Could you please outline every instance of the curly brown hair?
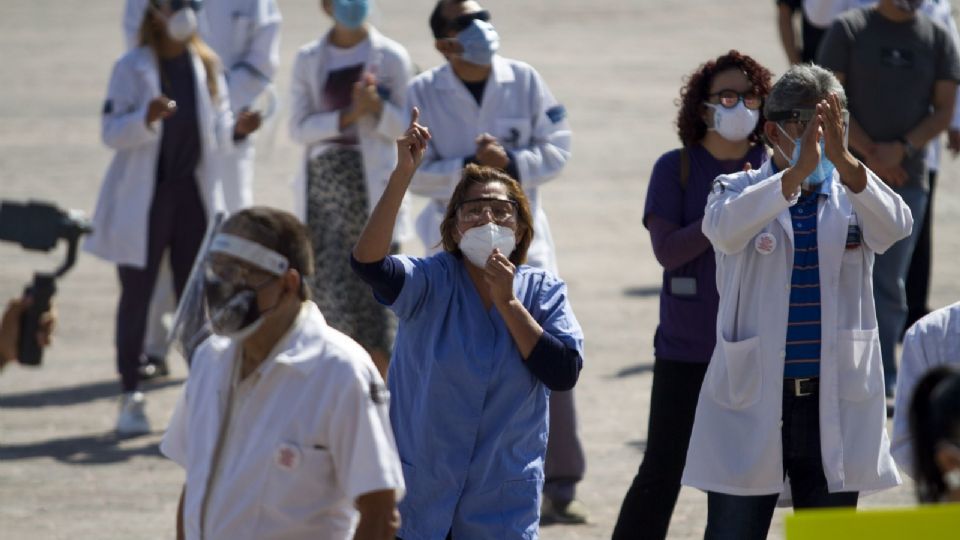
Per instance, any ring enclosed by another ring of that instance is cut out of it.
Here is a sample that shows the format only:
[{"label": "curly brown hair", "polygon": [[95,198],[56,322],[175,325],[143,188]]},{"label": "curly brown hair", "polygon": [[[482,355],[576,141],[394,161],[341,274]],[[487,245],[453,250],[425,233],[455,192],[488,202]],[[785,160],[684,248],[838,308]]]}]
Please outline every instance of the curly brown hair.
[{"label": "curly brown hair", "polygon": [[[764,100],[771,90],[771,72],[749,56],[741,54],[738,50],[730,50],[728,53],[706,62],[686,78],[686,84],[681,88],[678,103],[680,107],[676,121],[679,137],[684,147],[699,143],[707,133],[707,126],[703,120],[703,104],[708,101],[712,82],[715,75],[729,69],[739,69],[753,85],[753,90]],[[754,131],[749,137],[750,142],[760,142],[764,121],[761,106],[761,116]]]},{"label": "curly brown hair", "polygon": [[457,209],[467,198],[467,191],[471,185],[486,185],[492,183],[500,183],[504,185],[509,199],[517,203],[518,212],[515,250],[508,257],[513,264],[518,266],[526,262],[527,251],[533,239],[534,234],[533,219],[528,200],[519,183],[500,169],[472,164],[468,164],[463,170],[461,179],[454,191],[449,202],[441,226],[441,243],[444,249],[459,258],[463,256],[453,235],[457,230]]}]

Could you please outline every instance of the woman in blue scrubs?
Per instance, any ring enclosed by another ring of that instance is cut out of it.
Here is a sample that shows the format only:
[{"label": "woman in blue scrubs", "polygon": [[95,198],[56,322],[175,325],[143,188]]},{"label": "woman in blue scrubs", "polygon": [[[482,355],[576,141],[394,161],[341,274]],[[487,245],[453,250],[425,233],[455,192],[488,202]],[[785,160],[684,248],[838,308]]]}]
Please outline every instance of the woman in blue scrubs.
[{"label": "woman in blue scrubs", "polygon": [[402,524],[397,536],[406,540],[472,539],[476,538],[529,539],[538,537],[539,503],[547,438],[547,407],[550,390],[570,390],[577,381],[582,364],[582,332],[568,301],[565,283],[551,273],[522,264],[534,233],[529,204],[518,183],[501,170],[468,164],[449,203],[441,228],[443,252],[428,258],[389,255],[393,229],[400,204],[431,137],[427,128],[417,123],[420,113],[414,108],[412,125],[398,143],[398,163],[354,250],[352,264],[355,271],[398,316],[400,323],[388,375],[391,404],[390,416],[403,467],[407,493],[400,505]]}]

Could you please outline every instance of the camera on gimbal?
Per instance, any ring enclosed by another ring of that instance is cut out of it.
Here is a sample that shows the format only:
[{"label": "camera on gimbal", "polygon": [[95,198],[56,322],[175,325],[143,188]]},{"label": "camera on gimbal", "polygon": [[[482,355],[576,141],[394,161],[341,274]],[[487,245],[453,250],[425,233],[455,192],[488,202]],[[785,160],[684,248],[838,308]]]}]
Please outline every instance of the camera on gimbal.
[{"label": "camera on gimbal", "polygon": [[32,303],[22,316],[20,329],[18,361],[24,365],[37,366],[41,364],[42,352],[35,338],[39,328],[41,315],[49,310],[51,300],[56,291],[56,279],[62,276],[75,264],[79,241],[82,235],[92,231],[89,221],[75,212],[66,212],[51,204],[33,201],[24,204],[2,200],[0,204],[0,240],[17,243],[27,250],[48,252],[55,248],[59,240],[64,240],[68,243],[67,259],[54,273],[35,272],[33,282],[25,290],[25,294],[31,297]]}]

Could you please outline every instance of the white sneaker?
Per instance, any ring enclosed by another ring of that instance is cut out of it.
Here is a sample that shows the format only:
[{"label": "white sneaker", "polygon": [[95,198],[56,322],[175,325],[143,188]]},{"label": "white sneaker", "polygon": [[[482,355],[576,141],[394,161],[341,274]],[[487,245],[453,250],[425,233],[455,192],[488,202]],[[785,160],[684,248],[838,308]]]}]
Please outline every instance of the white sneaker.
[{"label": "white sneaker", "polygon": [[125,393],[121,397],[119,414],[116,426],[117,433],[126,435],[139,434],[146,434],[151,432],[149,421],[145,413],[145,402],[144,395],[138,391]]}]

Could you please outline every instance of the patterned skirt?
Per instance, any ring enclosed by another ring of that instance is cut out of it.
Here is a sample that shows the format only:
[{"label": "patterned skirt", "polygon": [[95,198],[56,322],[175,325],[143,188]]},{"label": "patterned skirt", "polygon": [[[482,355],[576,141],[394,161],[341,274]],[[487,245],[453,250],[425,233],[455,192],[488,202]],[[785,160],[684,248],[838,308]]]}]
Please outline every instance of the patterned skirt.
[{"label": "patterned skirt", "polygon": [[310,160],[308,169],[306,217],[315,255],[315,272],[311,284],[314,300],[330,326],[348,335],[368,350],[380,350],[390,355],[397,324],[395,316],[375,299],[371,288],[357,277],[349,266],[350,255],[368,218],[370,206],[363,170],[362,155],[358,150],[349,148],[333,148]]}]

